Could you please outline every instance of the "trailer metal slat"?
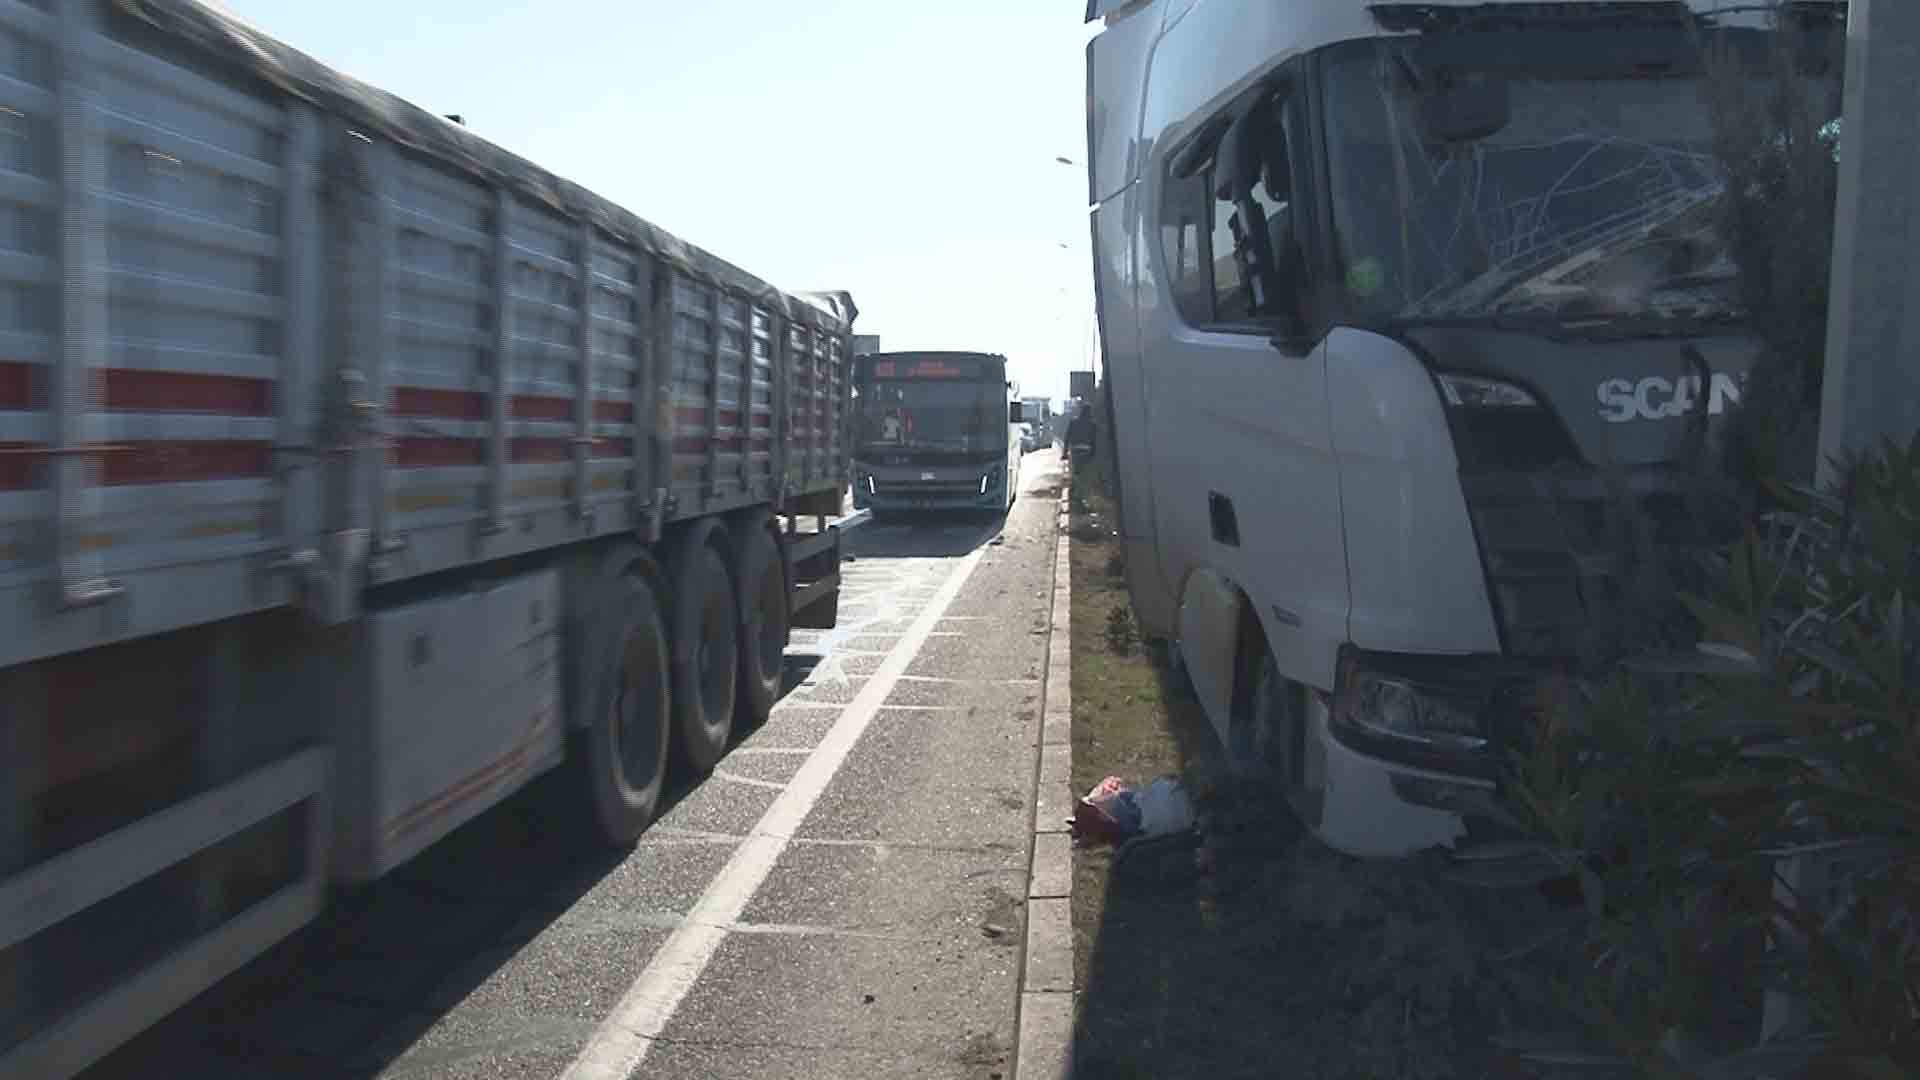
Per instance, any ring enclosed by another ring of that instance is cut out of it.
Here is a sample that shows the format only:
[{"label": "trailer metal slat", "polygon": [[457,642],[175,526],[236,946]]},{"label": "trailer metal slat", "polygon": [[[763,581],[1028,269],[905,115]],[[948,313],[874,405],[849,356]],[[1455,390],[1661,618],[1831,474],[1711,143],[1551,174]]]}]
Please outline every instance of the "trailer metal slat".
[{"label": "trailer metal slat", "polygon": [[34,1080],[54,1076],[69,1076],[94,1063],[111,1050],[239,968],[316,917],[325,901],[325,882],[317,872],[311,872],[212,931],[96,997],[0,1059],[0,1080]]},{"label": "trailer metal slat", "polygon": [[317,794],[326,780],[331,752],[319,749],[302,752],[251,773],[245,778],[150,815],[115,832],[42,863],[0,883],[0,949],[11,946],[253,825]]}]

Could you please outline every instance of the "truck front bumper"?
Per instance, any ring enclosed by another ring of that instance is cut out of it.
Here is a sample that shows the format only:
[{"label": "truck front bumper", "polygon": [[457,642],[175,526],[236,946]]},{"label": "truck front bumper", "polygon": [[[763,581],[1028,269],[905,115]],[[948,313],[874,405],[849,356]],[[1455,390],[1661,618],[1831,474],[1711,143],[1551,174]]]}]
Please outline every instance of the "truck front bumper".
[{"label": "truck front bumper", "polygon": [[[1398,857],[1435,847],[1455,847],[1463,840],[1492,838],[1500,832],[1482,809],[1499,793],[1500,749],[1530,736],[1535,720],[1523,703],[1543,672],[1496,657],[1407,657],[1372,654],[1350,648],[1343,652],[1335,695],[1315,695],[1306,720],[1310,787],[1318,808],[1316,834],[1331,847],[1360,857]],[[1390,683],[1420,706],[1410,709],[1400,700],[1383,709],[1363,692],[1369,681]],[[1408,722],[1426,707],[1447,712],[1451,730],[1421,731]]]}]

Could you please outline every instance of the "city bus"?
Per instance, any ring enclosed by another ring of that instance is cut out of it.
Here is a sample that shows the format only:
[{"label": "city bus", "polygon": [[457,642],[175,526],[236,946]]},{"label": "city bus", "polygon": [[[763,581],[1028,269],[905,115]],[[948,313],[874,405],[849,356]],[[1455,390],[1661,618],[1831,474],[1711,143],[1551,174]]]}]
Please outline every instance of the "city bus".
[{"label": "city bus", "polygon": [[962,510],[1004,512],[1013,502],[1023,450],[1020,431],[1024,408],[1007,376],[1007,360],[1003,355],[969,352],[890,352],[858,357],[854,373],[853,505],[880,515],[913,511]]}]

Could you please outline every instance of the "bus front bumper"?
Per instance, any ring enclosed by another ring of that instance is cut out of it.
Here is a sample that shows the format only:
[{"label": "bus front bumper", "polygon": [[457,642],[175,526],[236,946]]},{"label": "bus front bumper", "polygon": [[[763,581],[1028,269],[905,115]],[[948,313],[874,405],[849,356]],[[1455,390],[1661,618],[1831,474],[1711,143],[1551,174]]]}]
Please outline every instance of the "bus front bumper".
[{"label": "bus front bumper", "polygon": [[873,470],[856,469],[853,497],[855,507],[879,512],[995,509],[1005,504],[1005,468],[965,468]]}]

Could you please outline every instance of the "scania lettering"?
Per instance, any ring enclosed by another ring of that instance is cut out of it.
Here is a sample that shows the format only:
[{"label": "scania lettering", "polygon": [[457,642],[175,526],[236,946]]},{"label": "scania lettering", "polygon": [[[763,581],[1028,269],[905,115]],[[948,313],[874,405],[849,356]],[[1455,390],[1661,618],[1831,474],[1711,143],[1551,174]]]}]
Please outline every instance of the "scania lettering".
[{"label": "scania lettering", "polygon": [[[1719,213],[1724,192],[1704,80],[1772,79],[1772,14],[1712,0],[1589,3],[1583,0],[1091,0],[1087,131],[1092,243],[1107,429],[1113,433],[1126,573],[1141,628],[1173,645],[1216,732],[1237,762],[1275,776],[1300,814],[1331,845],[1361,855],[1392,855],[1461,841],[1482,823],[1465,809],[1496,782],[1501,749],[1525,742],[1539,673],[1589,656],[1628,585],[1617,529],[1628,515],[1651,523],[1655,548],[1669,552],[1719,540],[1724,523],[1689,511],[1687,477],[1709,473],[1759,350]],[[1839,3],[1781,4],[1803,30],[1797,72],[1828,121],[1838,116]]]},{"label": "scania lettering", "polygon": [[1023,449],[1021,438],[1022,403],[1012,397],[1005,356],[958,352],[903,352],[866,355],[855,360],[854,506],[880,515],[927,510],[1006,510],[1014,499]]},{"label": "scania lettering", "polygon": [[[1696,412],[1701,382],[1700,376],[1684,376],[1676,380],[1649,375],[1636,382],[1624,378],[1608,380],[1600,384],[1598,391],[1602,418],[1611,423],[1682,418]],[[1740,384],[1731,374],[1715,373],[1712,377],[1707,405],[1708,415],[1717,416],[1741,402],[1743,390]]]}]

